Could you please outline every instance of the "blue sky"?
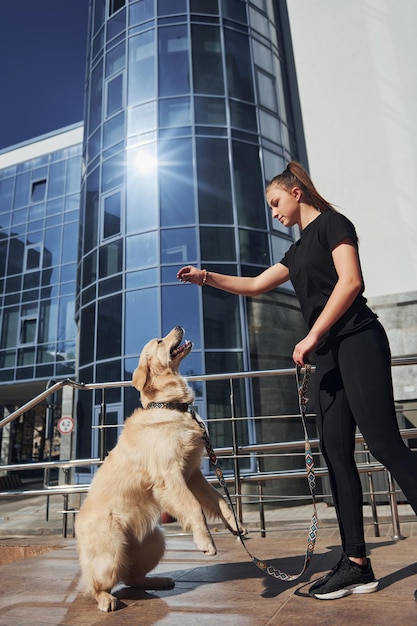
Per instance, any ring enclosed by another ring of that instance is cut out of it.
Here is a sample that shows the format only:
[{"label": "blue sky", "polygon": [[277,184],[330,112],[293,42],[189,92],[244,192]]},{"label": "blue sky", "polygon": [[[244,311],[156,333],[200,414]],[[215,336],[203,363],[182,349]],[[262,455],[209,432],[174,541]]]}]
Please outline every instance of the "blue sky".
[{"label": "blue sky", "polygon": [[0,0],[0,150],[62,127],[81,121],[83,117],[86,45],[88,21],[88,0]]}]

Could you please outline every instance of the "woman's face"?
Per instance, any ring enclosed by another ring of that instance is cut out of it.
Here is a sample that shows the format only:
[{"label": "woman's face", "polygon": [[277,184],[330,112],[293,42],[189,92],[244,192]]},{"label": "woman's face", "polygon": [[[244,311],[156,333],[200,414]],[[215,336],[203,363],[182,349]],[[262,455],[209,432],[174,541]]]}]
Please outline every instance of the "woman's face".
[{"label": "woman's face", "polygon": [[300,191],[296,186],[289,192],[278,186],[273,186],[268,189],[266,193],[266,200],[272,211],[272,218],[279,219],[280,223],[287,227],[293,226],[299,222],[300,218],[300,206],[299,202],[300,198]]}]

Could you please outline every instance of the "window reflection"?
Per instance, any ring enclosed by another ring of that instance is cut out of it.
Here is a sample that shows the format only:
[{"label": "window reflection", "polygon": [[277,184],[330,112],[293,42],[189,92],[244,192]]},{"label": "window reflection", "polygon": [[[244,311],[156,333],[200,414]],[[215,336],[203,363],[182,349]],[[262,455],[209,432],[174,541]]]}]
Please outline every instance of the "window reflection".
[{"label": "window reflection", "polygon": [[217,125],[226,125],[226,116],[225,103],[224,99],[220,98],[197,96],[194,99],[194,107],[195,123],[200,125],[204,124]]},{"label": "window reflection", "polygon": [[153,338],[160,336],[159,307],[158,288],[151,288],[134,291],[130,291],[125,294],[125,355],[136,355],[141,351],[145,344]]},{"label": "window reflection", "polygon": [[128,102],[130,105],[148,100],[155,97],[155,80],[154,76],[155,70],[155,31],[151,30],[133,37],[129,39],[129,71]]},{"label": "window reflection", "polygon": [[195,262],[197,259],[197,255],[196,232],[195,228],[176,229],[161,230],[161,263],[173,263],[182,264]]},{"label": "window reflection", "polygon": [[126,238],[126,269],[129,270],[152,266],[156,266],[158,261],[158,247],[157,232],[153,231],[133,236]]},{"label": "window reflection", "polygon": [[253,101],[254,97],[252,83],[252,71],[249,47],[249,41],[248,36],[225,28],[225,37],[226,59],[227,73],[229,92],[229,96],[248,101]]},{"label": "window reflection", "polygon": [[176,26],[171,26],[159,29],[159,61],[158,65],[159,75],[159,93],[160,97],[185,94],[190,92],[189,80],[190,75],[188,55],[189,43],[187,29],[186,25],[180,25]]},{"label": "window reflection", "polygon": [[141,0],[130,5],[129,8],[129,20],[130,26],[136,25],[149,20],[155,17],[154,0]]},{"label": "window reflection", "polygon": [[162,287],[161,292],[162,332],[163,335],[167,334],[174,326],[179,325],[185,329],[187,338],[192,341],[196,349],[201,348],[200,327],[200,322],[199,317],[196,313],[199,309],[199,290],[190,288],[190,285],[180,285],[168,286]]},{"label": "window reflection", "polygon": [[260,166],[259,151],[258,146],[233,141],[233,157],[235,190],[239,224],[250,227],[261,228],[266,228],[265,200],[264,199],[263,181]]},{"label": "window reflection", "polygon": [[240,318],[239,299],[238,296],[212,289],[204,289],[203,294],[204,318],[204,332],[205,348],[210,349],[241,348],[242,344]]},{"label": "window reflection", "polygon": [[193,73],[194,89],[195,93],[216,94],[224,94],[223,68],[222,63],[220,36],[220,30],[218,27],[198,25],[192,25],[191,33],[192,35],[192,51]]},{"label": "window reflection", "polygon": [[122,107],[123,103],[123,74],[120,74],[108,82],[107,89],[107,115],[110,116]]},{"label": "window reflection", "polygon": [[240,229],[239,233],[241,263],[253,264],[265,266],[270,265],[268,242],[267,234],[257,231]]},{"label": "window reflection", "polygon": [[191,125],[190,97],[180,98],[164,99],[159,101],[159,127],[178,127]]},{"label": "window reflection", "polygon": [[192,224],[196,223],[193,178],[193,164],[192,143],[190,139],[180,139],[163,142],[160,146],[159,165],[161,219],[161,226],[173,226],[187,224]]}]

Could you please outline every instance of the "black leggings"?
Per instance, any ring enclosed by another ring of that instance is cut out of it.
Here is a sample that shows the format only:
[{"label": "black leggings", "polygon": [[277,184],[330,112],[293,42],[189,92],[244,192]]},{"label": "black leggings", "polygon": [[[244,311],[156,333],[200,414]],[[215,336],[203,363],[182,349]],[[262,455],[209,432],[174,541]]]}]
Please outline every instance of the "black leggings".
[{"label": "black leggings", "polygon": [[417,457],[404,443],[399,433],[394,405],[391,374],[391,355],[386,334],[379,321],[375,320],[354,334],[344,336],[329,342],[316,353],[316,401],[317,425],[321,442],[321,449],[328,467],[333,499],[338,519],[343,549],[348,556],[364,557],[366,553],[363,524],[362,489],[354,458],[355,440],[355,430],[357,425],[373,456],[391,472],[413,509],[417,514]]}]

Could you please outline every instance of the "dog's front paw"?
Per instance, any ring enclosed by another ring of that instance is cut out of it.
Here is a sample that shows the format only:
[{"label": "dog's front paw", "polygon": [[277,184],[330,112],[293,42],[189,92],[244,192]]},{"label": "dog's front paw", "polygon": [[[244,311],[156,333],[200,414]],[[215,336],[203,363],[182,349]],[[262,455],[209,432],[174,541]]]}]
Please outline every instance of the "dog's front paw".
[{"label": "dog's front paw", "polygon": [[217,554],[217,551],[214,545],[212,545],[202,551],[208,556],[213,556]]},{"label": "dog's front paw", "polygon": [[194,540],[199,550],[205,554],[209,556],[213,556],[217,554],[217,551],[213,541],[212,541],[211,537],[198,537],[194,536]]},{"label": "dog's front paw", "polygon": [[117,610],[119,602],[117,598],[109,593],[103,591],[96,595],[98,609],[104,612],[111,612]]}]

